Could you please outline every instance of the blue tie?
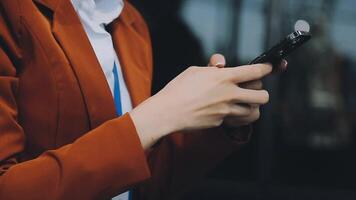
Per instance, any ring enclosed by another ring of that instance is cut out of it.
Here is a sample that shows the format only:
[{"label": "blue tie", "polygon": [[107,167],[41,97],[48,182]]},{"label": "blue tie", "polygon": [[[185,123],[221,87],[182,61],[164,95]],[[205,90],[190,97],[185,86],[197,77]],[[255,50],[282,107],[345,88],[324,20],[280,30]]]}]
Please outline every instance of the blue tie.
[{"label": "blue tie", "polygon": [[116,63],[114,62],[113,74],[114,76],[114,99],[116,110],[117,115],[120,116],[123,114],[122,111],[121,97],[120,92],[120,85],[118,73]]},{"label": "blue tie", "polygon": [[[114,61],[113,76],[114,74],[114,99],[116,110],[117,116],[121,116],[123,114],[122,111],[121,97],[120,92],[120,86],[119,77],[116,64]],[[129,200],[132,200],[132,193],[131,191],[127,191],[129,192],[128,197]]]}]

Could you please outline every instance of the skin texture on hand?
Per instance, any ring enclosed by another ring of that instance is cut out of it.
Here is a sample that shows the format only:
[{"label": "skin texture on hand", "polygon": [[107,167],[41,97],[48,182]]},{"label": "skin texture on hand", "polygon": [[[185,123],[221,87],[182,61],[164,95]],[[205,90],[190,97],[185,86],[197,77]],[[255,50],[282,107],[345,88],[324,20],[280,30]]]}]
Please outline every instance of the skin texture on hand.
[{"label": "skin texture on hand", "polygon": [[[224,120],[224,124],[231,127],[241,127],[239,126],[247,125],[259,119],[260,115],[260,106],[257,104],[244,104],[246,105],[241,105],[239,106],[244,106],[251,109],[251,113],[250,115],[245,117],[227,116]],[[224,68],[226,64],[225,57],[220,54],[216,54],[211,57],[209,64],[209,66],[221,68]],[[257,90],[262,90],[263,87],[262,80],[255,80],[248,82],[244,83],[240,83],[239,86],[246,89]],[[282,72],[286,70],[288,65],[288,63],[286,60],[282,60],[279,66],[276,67],[275,72]]]},{"label": "skin texture on hand", "polygon": [[[203,129],[215,127],[219,126],[223,123],[225,118],[230,117],[234,118],[234,124],[245,125],[251,123],[259,118],[259,106],[267,103],[269,99],[269,95],[267,91],[259,89],[261,79],[272,72],[272,66],[268,64],[258,64],[227,68],[223,68],[225,65],[225,59],[220,55],[213,55],[210,65],[218,66],[222,67],[190,67],[179,75],[157,94],[147,100],[129,113],[135,125],[142,144],[145,149],[151,146],[162,137],[175,131]],[[239,85],[244,85],[245,89]],[[254,89],[258,87],[258,90]]]}]

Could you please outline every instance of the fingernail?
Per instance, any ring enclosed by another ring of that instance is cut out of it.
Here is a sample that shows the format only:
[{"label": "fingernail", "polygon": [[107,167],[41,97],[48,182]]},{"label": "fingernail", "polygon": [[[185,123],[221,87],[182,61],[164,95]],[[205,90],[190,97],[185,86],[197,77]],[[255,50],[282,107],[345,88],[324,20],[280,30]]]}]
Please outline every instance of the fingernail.
[{"label": "fingernail", "polygon": [[219,63],[219,62],[215,64],[215,67],[222,68],[224,67],[224,64],[223,63]]}]

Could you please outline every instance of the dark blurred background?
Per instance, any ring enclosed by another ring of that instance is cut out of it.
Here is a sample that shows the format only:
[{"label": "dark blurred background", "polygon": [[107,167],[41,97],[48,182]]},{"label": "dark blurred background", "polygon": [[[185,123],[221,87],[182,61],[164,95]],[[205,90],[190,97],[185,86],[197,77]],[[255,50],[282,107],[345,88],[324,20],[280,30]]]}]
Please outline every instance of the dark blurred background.
[{"label": "dark blurred background", "polygon": [[308,23],[314,37],[311,41],[288,58],[289,68],[286,73],[269,77],[265,81],[265,86],[270,92],[272,102],[263,108],[261,119],[255,126],[255,131],[250,143],[233,155],[228,158],[191,191],[181,199],[228,199],[251,200],[273,199],[277,200],[356,199],[356,147],[354,133],[356,133],[356,72],[356,9],[356,1],[352,0],[131,0],[142,13],[149,25],[153,42],[155,66],[153,93],[157,92],[167,83],[190,65],[206,65],[211,54],[218,52],[225,55],[229,66],[244,65],[293,31],[296,21],[301,20]]}]

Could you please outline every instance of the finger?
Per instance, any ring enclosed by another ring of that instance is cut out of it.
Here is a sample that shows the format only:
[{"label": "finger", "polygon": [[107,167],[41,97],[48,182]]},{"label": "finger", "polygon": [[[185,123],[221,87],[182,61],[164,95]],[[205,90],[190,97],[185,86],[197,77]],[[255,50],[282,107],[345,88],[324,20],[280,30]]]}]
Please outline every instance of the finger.
[{"label": "finger", "polygon": [[265,90],[254,90],[239,88],[237,88],[233,101],[234,103],[253,104],[262,105],[268,103],[269,99],[269,93]]},{"label": "finger", "polygon": [[231,126],[241,126],[248,125],[256,121],[260,118],[260,112],[259,108],[254,108],[253,110],[252,108],[250,115],[244,117],[234,116],[229,116],[224,119],[225,123]]},{"label": "finger", "polygon": [[248,65],[230,68],[224,68],[222,71],[227,79],[232,81],[236,83],[240,83],[252,81],[261,79],[272,72],[272,65],[270,64],[257,64],[253,65]]},{"label": "finger", "polygon": [[210,61],[208,65],[209,66],[214,66],[219,68],[223,68],[226,64],[226,61],[224,56],[220,54],[214,54],[210,59]]},{"label": "finger", "polygon": [[261,80],[255,80],[257,81],[252,81],[244,83],[240,83],[239,85],[241,88],[255,90],[261,90],[263,88],[263,84]]},{"label": "finger", "polygon": [[260,118],[260,109],[258,108],[254,108],[256,109],[253,109],[250,115],[245,117],[242,117],[241,119],[241,123],[242,121],[243,125],[246,125],[252,123],[256,121]]},{"label": "finger", "polygon": [[246,104],[233,104],[235,103],[231,104],[230,109],[231,107],[231,112],[229,116],[235,116],[244,117],[249,116],[252,112],[253,108],[250,105]]}]

